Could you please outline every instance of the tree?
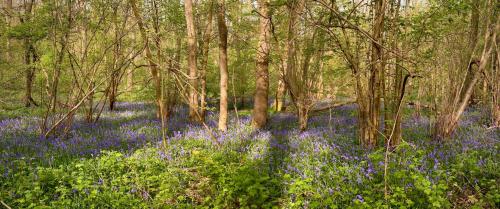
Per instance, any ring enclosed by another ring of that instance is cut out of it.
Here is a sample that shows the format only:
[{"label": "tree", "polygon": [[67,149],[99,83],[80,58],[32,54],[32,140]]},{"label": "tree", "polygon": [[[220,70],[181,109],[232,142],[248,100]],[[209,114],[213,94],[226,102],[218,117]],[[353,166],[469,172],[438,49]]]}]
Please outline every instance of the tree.
[{"label": "tree", "polygon": [[[449,138],[458,125],[460,118],[470,102],[476,84],[484,73],[491,56],[500,26],[500,19],[495,18],[495,13],[491,9],[487,9],[487,19],[485,23],[484,42],[483,49],[479,59],[474,56],[474,50],[477,40],[477,28],[476,24],[478,24],[477,15],[477,8],[472,10],[471,19],[472,17],[468,46],[469,61],[466,66],[462,65],[466,70],[463,82],[460,82],[459,89],[452,88],[451,97],[443,102],[443,106],[446,106],[445,110],[438,115],[433,134],[434,140],[445,140]],[[490,4],[487,4],[488,8],[492,8]]]},{"label": "tree", "polygon": [[187,30],[188,45],[187,49],[188,57],[189,81],[190,79],[189,88],[189,97],[188,101],[189,105],[189,117],[191,121],[200,121],[201,119],[198,108],[198,95],[197,91],[198,87],[198,82],[197,57],[196,34],[193,11],[193,5],[192,0],[185,0],[184,4],[185,10],[185,14]]},{"label": "tree", "polygon": [[256,79],[256,87],[254,95],[254,105],[252,117],[252,126],[259,129],[264,127],[267,122],[268,112],[267,114],[268,104],[269,78],[269,73],[268,69],[269,65],[269,56],[270,48],[269,42],[271,30],[271,22],[270,20],[271,16],[269,8],[270,4],[268,0],[258,0],[259,8],[259,38],[257,50],[257,54]]},{"label": "tree", "polygon": [[[299,16],[306,11],[306,0],[288,1],[289,20],[288,25],[287,50],[287,61],[284,75],[284,79],[295,107],[299,122],[299,129],[304,132],[307,128],[309,116],[309,112],[313,106],[317,95],[315,91],[318,86],[316,82],[317,76],[321,73],[319,72],[322,59],[322,49],[326,42],[322,40],[323,32],[317,29],[307,30],[308,25],[299,21]],[[302,27],[301,37],[297,34]],[[322,19],[320,16],[316,19]],[[312,16],[313,14],[308,14]]]},{"label": "tree", "polygon": [[[25,74],[25,94],[24,99],[25,107],[30,107],[33,103],[33,105],[38,106],[38,105],[34,100],[32,96],[33,82],[35,74],[35,68],[34,66],[39,59],[39,57],[37,53],[33,42],[35,42],[37,38],[33,37],[28,31],[28,35],[24,38],[24,59],[26,67]],[[30,1],[25,1],[23,6],[24,8],[24,15],[20,15],[20,24],[32,24],[31,21],[33,9],[36,0],[32,0]],[[10,6],[13,2],[9,2]]]},{"label": "tree", "polygon": [[207,75],[208,61],[210,45],[211,38],[212,34],[213,4],[213,0],[210,0],[209,11],[208,10],[207,22],[204,34],[203,35],[203,40],[202,44],[203,48],[201,52],[202,52],[202,56],[200,74],[200,86],[201,90],[200,101],[201,101],[200,114],[202,118],[202,120],[205,118],[207,106],[206,102],[207,98]]},{"label": "tree", "polygon": [[228,107],[228,75],[227,40],[227,27],[225,21],[225,4],[224,0],[219,0],[218,10],[217,15],[218,28],[219,36],[219,58],[220,80],[220,96],[219,121],[218,126],[219,130],[223,131],[227,131]]},{"label": "tree", "polygon": [[[133,12],[135,17],[138,24],[139,30],[145,46],[144,49],[145,49],[146,57],[148,61],[152,76],[155,83],[155,97],[158,108],[157,115],[160,118],[164,118],[168,111],[165,108],[165,104],[163,100],[162,91],[162,84],[161,86],[162,81],[161,74],[158,69],[158,61],[155,61],[151,52],[150,47],[148,35],[141,15],[139,10],[136,4],[136,0],[129,0]],[[158,48],[158,43],[157,46]]]}]

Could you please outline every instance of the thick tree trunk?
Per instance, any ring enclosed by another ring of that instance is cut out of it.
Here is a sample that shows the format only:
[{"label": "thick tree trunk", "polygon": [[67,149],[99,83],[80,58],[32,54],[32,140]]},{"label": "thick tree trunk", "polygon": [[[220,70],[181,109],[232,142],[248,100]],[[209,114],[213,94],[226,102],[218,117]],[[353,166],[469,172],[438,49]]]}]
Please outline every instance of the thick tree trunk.
[{"label": "thick tree trunk", "polygon": [[187,30],[188,46],[187,48],[188,52],[188,66],[189,72],[190,86],[188,87],[189,91],[189,117],[191,121],[200,121],[201,119],[199,114],[198,95],[197,91],[198,87],[198,80],[197,63],[196,52],[197,54],[196,32],[194,23],[193,6],[192,0],[185,0],[184,2],[185,10],[185,14]]},{"label": "thick tree trunk", "polygon": [[205,31],[203,35],[203,43],[202,56],[200,74],[200,83],[201,87],[200,104],[201,105],[200,110],[200,114],[202,118],[202,120],[204,120],[206,113],[207,106],[206,102],[207,98],[206,99],[207,94],[206,89],[206,81],[208,64],[208,60],[212,30],[213,8],[213,2],[210,2],[210,6],[208,15],[207,19],[207,23]]},{"label": "thick tree trunk", "polygon": [[220,108],[218,128],[222,131],[227,131],[228,107],[228,71],[227,66],[228,68],[227,53],[227,35],[228,33],[225,21],[225,4],[224,0],[219,0],[218,10],[217,15],[218,24],[219,40],[219,58],[220,80]]},{"label": "thick tree trunk", "polygon": [[301,131],[305,131],[307,129],[308,125],[308,112],[309,112],[308,108],[304,107],[298,107],[299,123],[299,130]]},{"label": "thick tree trunk", "polygon": [[259,25],[259,41],[257,51],[256,81],[256,88],[254,98],[254,104],[252,122],[252,126],[255,128],[262,128],[266,125],[268,113],[267,114],[268,104],[269,78],[268,65],[269,67],[269,42],[271,31],[271,24],[270,17],[269,4],[270,4],[268,0],[259,0],[259,18],[260,22]]}]

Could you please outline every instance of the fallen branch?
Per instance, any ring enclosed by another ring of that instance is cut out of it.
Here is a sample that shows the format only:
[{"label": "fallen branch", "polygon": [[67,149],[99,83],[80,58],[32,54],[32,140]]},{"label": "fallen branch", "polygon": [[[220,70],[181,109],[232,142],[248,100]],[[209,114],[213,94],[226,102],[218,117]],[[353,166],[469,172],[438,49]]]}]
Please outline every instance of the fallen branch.
[{"label": "fallen branch", "polygon": [[13,209],[5,203],[6,202],[1,201],[0,202],[4,207],[8,209]]},{"label": "fallen branch", "polygon": [[338,103],[329,104],[328,106],[324,107],[317,108],[313,108],[309,111],[312,113],[319,112],[332,109],[333,108],[342,106],[355,103],[357,101],[355,100],[349,100],[344,102]]}]

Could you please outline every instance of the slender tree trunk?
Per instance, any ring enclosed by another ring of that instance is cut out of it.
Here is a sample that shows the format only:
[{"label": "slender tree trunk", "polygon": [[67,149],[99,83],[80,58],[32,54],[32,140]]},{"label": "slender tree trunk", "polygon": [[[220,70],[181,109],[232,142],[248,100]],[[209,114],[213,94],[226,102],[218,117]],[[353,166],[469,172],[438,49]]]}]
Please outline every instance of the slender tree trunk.
[{"label": "slender tree trunk", "polygon": [[164,109],[164,105],[162,99],[161,79],[160,77],[157,63],[154,61],[153,56],[151,52],[149,44],[149,40],[141,15],[136,3],[136,0],[129,0],[129,4],[130,4],[138,25],[141,36],[145,45],[146,58],[147,58],[149,66],[155,85],[155,97],[157,105],[157,118],[161,118],[164,112],[167,112]]},{"label": "slender tree trunk", "polygon": [[[450,105],[452,110],[444,113],[439,116],[434,128],[434,140],[441,140],[448,139],[456,128],[458,124],[460,118],[463,113],[468,105],[474,89],[475,84],[477,83],[485,69],[492,53],[493,47],[494,47],[492,42],[496,40],[497,36],[497,33],[500,29],[500,19],[496,19],[493,28],[488,27],[486,31],[484,40],[485,44],[482,52],[480,60],[471,59],[473,60],[469,65],[468,70],[472,75],[470,81],[465,83],[462,93],[458,94],[459,98],[454,99],[455,102]],[[477,70],[472,69],[477,65]],[[489,22],[485,25],[489,26]],[[493,34],[489,33],[493,30]]]},{"label": "slender tree trunk", "polygon": [[25,56],[25,64],[28,65],[26,71],[26,84],[25,99],[24,97],[25,103],[25,107],[30,107],[33,103],[33,105],[38,106],[38,105],[34,100],[32,96],[33,82],[34,82],[35,74],[35,67],[31,65],[34,65],[37,61],[38,63],[38,56],[35,50],[33,45],[29,44],[29,49],[27,49]]},{"label": "slender tree trunk", "polygon": [[219,41],[219,58],[220,80],[220,108],[218,128],[222,131],[227,131],[228,107],[228,78],[227,43],[227,33],[228,35],[227,27],[225,21],[225,4],[224,0],[219,0],[217,16],[218,23]]},{"label": "slender tree trunk", "polygon": [[[26,68],[25,71],[25,95],[24,99],[25,107],[29,107],[33,104],[35,104],[32,95],[33,82],[35,73],[35,69],[33,65],[34,65],[37,58],[36,52],[33,45],[32,41],[30,37],[26,37],[24,41],[25,54],[24,55],[24,63]],[[32,10],[35,2],[36,1],[32,0],[27,2],[25,0],[24,5],[24,15],[20,17],[20,23],[31,23]],[[8,2],[8,7],[12,7],[12,1]]]},{"label": "slender tree trunk", "polygon": [[[127,77],[126,84],[126,90],[129,92],[133,91],[134,87],[134,70],[131,66],[131,68],[128,68],[127,70],[126,79]],[[135,33],[131,33],[133,42],[134,41],[136,41],[136,37]],[[135,59],[131,53],[129,58],[134,58],[130,61],[133,63]]]},{"label": "slender tree trunk", "polygon": [[207,19],[207,23],[205,31],[203,35],[203,42],[202,56],[200,74],[200,83],[201,87],[200,104],[201,105],[200,110],[200,114],[202,118],[202,120],[204,120],[206,113],[207,106],[206,102],[207,98],[206,85],[206,80],[208,64],[208,60],[212,30],[213,8],[213,2],[211,1],[208,15]]},{"label": "slender tree trunk", "polygon": [[[495,82],[495,80],[491,80],[492,92],[492,99],[491,103],[492,113],[492,126],[495,127],[499,127],[500,125],[500,84],[499,82]],[[498,43],[494,43],[497,47],[497,48],[494,53],[494,62],[492,70],[491,78],[500,78],[500,56]]]},{"label": "slender tree trunk", "polygon": [[[34,65],[38,60],[38,56],[36,52],[34,44],[30,37],[24,37],[24,53],[25,75],[25,90],[24,103],[25,107],[30,107],[33,103],[36,107],[37,105],[32,96],[33,83],[35,74],[35,69]],[[25,1],[23,5],[24,9],[24,15],[20,16],[20,23],[31,23],[32,13],[33,7],[35,3],[35,0]],[[12,1],[7,1],[7,12],[10,13],[12,12]],[[10,47],[10,41],[8,41],[7,47]]]},{"label": "slender tree trunk", "polygon": [[383,62],[382,37],[384,25],[385,8],[386,4],[386,0],[375,0],[374,6],[375,14],[373,24],[373,36],[371,56],[371,74],[369,80],[369,100],[368,125],[367,129],[368,133],[364,134],[366,138],[363,139],[363,143],[365,147],[372,148],[376,146],[377,144],[379,133],[379,126],[381,102],[381,94],[383,90],[381,87],[381,74],[384,69]]},{"label": "slender tree trunk", "polygon": [[286,96],[286,84],[283,77],[284,77],[284,75],[280,75],[277,88],[275,102],[275,110],[276,112],[280,112],[283,111],[285,98]]},{"label": "slender tree trunk", "polygon": [[[399,57],[394,58],[397,65],[392,68],[394,73],[394,79],[392,85],[392,90],[388,89],[388,93],[384,97],[384,107],[388,107],[387,116],[384,120],[386,121],[386,134],[390,139],[390,146],[393,147],[399,145],[402,136],[401,123],[401,114],[402,107],[400,107],[400,99],[402,94],[404,94],[403,89],[403,71],[401,67],[403,63]],[[397,25],[399,21],[399,13],[401,2],[401,0],[396,1],[392,1],[391,8],[391,14],[393,17],[392,23],[393,29],[391,32],[392,38],[392,51],[400,52],[398,40],[398,32]],[[391,121],[387,124],[387,120]],[[390,91],[393,94],[389,94]]]},{"label": "slender tree trunk", "polygon": [[185,14],[187,30],[188,44],[187,51],[188,49],[188,65],[190,81],[190,86],[188,87],[189,91],[189,117],[191,121],[200,121],[199,115],[198,104],[198,95],[197,91],[198,87],[198,80],[197,63],[196,52],[197,54],[196,32],[194,23],[193,6],[192,0],[185,0],[184,2],[185,10]]},{"label": "slender tree trunk", "polygon": [[[73,17],[73,6],[71,1],[68,1],[67,4],[68,8],[67,19],[67,25],[64,26],[68,28],[61,37],[60,44],[61,46],[57,53],[57,58],[55,62],[54,72],[52,82],[51,97],[50,108],[51,112],[56,112],[58,99],[58,91],[59,83],[62,67],[63,61],[66,53],[65,53],[67,45],[69,41],[70,36],[70,32],[69,28],[73,27],[72,26]],[[57,47],[57,43],[53,43],[55,44],[53,45]],[[56,16],[58,16],[57,13]]]},{"label": "slender tree trunk", "polygon": [[[8,28],[9,26],[9,29],[12,25],[13,5],[13,1],[11,0],[4,0],[5,2],[5,8],[7,15],[5,15],[5,20]],[[12,48],[11,44],[12,40],[11,39],[7,37],[6,42],[6,49],[7,57],[9,60],[13,60],[13,56],[11,50],[12,52],[11,46]]]},{"label": "slender tree trunk", "polygon": [[118,24],[117,17],[117,7],[115,7],[113,13],[114,36],[114,40],[115,42],[113,48],[113,61],[111,71],[111,78],[110,91],[108,95],[109,101],[109,110],[114,110],[115,104],[117,97],[119,82],[119,76],[118,61],[120,58],[120,37]]},{"label": "slender tree trunk", "polygon": [[[87,100],[88,110],[86,116],[86,122],[90,123],[93,122],[94,110],[93,111],[94,105],[94,91],[92,91],[88,97]],[[91,81],[89,88],[90,89],[94,89],[95,87],[95,82],[93,81]]]},{"label": "slender tree trunk", "polygon": [[267,113],[268,105],[269,77],[268,66],[269,68],[269,54],[270,48],[269,43],[271,31],[270,11],[269,8],[270,4],[269,0],[258,0],[259,8],[259,41],[257,51],[256,81],[256,88],[254,98],[254,104],[252,122],[252,126],[259,129],[264,127],[267,123],[268,111]]}]

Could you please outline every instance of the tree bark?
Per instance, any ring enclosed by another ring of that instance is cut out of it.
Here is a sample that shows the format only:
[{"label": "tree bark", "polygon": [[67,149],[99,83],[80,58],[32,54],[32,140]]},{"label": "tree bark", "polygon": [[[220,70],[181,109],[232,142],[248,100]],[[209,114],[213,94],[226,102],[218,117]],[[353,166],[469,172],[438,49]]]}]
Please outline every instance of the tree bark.
[{"label": "tree bark", "polygon": [[[33,66],[38,59],[34,46],[33,40],[29,36],[24,39],[24,48],[25,52],[24,57],[24,63],[26,68],[25,71],[25,94],[24,99],[25,107],[30,107],[32,104],[37,105],[32,98],[32,94],[33,82],[35,74],[35,70],[34,66]],[[31,20],[33,7],[35,2],[36,1],[32,0],[24,3],[24,15],[20,17],[20,23],[29,23]],[[6,3],[8,7],[12,7],[12,1]]]},{"label": "tree bark", "polygon": [[120,60],[120,52],[121,44],[118,24],[117,17],[118,8],[115,6],[113,9],[113,14],[114,36],[114,40],[115,42],[113,46],[113,62],[111,70],[111,77],[110,90],[108,95],[109,105],[109,109],[110,111],[114,110],[116,100],[117,100],[118,89],[120,77],[119,75],[118,62],[119,58]]},{"label": "tree bark", "polygon": [[[384,97],[384,107],[389,108],[386,115],[390,117],[384,118],[386,127],[385,126],[386,134],[390,140],[390,146],[393,147],[399,145],[402,136],[401,123],[402,115],[401,111],[404,106],[401,106],[402,102],[400,99],[405,92],[403,92],[403,71],[401,67],[402,63],[401,59],[397,56],[395,59],[396,64],[393,68],[394,79],[392,85],[392,90],[388,89],[388,93]],[[399,21],[399,15],[401,0],[396,1],[391,1],[391,14],[393,18],[392,23],[393,28],[391,32],[392,32],[392,51],[400,52],[398,40],[398,31],[397,25]],[[419,96],[420,94],[420,87],[419,89]],[[389,123],[387,122],[389,119]]]},{"label": "tree bark", "polygon": [[284,77],[284,75],[280,75],[280,79],[279,79],[276,93],[275,110],[276,112],[280,112],[283,111],[285,98],[286,96],[286,84],[283,77]]},{"label": "tree bark", "polygon": [[375,0],[374,7],[375,5],[374,12],[375,14],[372,29],[373,27],[373,32],[372,36],[374,40],[372,41],[371,62],[371,74],[369,80],[369,102],[368,123],[367,132],[364,139],[362,139],[364,146],[368,148],[374,148],[377,144],[379,133],[379,128],[381,96],[382,86],[381,74],[384,69],[383,62],[382,36],[384,25],[385,8],[386,4],[386,0]]},{"label": "tree bark", "polygon": [[204,120],[206,113],[207,106],[206,102],[207,98],[206,99],[207,94],[206,89],[206,80],[208,64],[208,60],[212,30],[213,8],[213,3],[211,0],[210,4],[209,11],[207,19],[207,23],[205,31],[203,35],[203,42],[202,56],[200,74],[200,83],[201,87],[200,104],[201,105],[200,110],[200,114],[202,118],[202,120]]},{"label": "tree bark", "polygon": [[269,0],[258,0],[259,8],[259,41],[257,51],[256,81],[256,88],[254,98],[254,104],[252,122],[252,127],[259,129],[263,128],[266,124],[268,115],[267,111],[268,107],[269,76],[268,68],[269,66],[269,50],[270,52],[269,42],[271,31],[270,11],[269,8],[270,4]]},{"label": "tree bark", "polygon": [[[492,113],[492,126],[495,127],[499,127],[500,125],[500,83],[492,80],[490,80],[490,81],[492,88],[492,99],[491,103]],[[491,78],[500,78],[500,55],[499,50],[498,43],[495,43],[496,48],[497,48],[494,52],[494,64],[491,75],[492,75]]]},{"label": "tree bark", "polygon": [[129,4],[130,4],[138,25],[141,36],[145,45],[146,58],[147,58],[151,72],[155,85],[155,97],[157,105],[157,116],[158,118],[162,117],[164,113],[166,113],[163,101],[162,100],[162,92],[161,79],[160,77],[157,63],[154,61],[153,56],[151,52],[149,44],[149,40],[140,12],[136,4],[136,0],[129,0]]},{"label": "tree bark", "polygon": [[[65,25],[68,29],[63,31],[65,31],[63,36],[61,36],[60,44],[61,44],[60,50],[57,51],[57,56],[56,60],[54,64],[54,72],[52,82],[51,96],[50,108],[51,112],[56,112],[58,99],[58,94],[57,96],[58,91],[60,76],[62,68],[63,61],[66,53],[65,53],[67,45],[69,41],[70,35],[70,28],[72,27],[73,19],[73,6],[71,1],[68,1],[67,4],[68,8],[67,15],[67,25]],[[54,46],[58,47],[55,39],[54,41]],[[55,16],[58,17],[57,11]]]},{"label": "tree bark", "polygon": [[25,98],[24,96],[25,107],[30,107],[33,103],[33,105],[38,106],[38,105],[34,100],[32,96],[33,83],[35,76],[35,67],[33,66],[37,61],[38,63],[38,56],[33,45],[32,45],[30,41],[26,41],[26,44],[25,42],[27,48],[25,52],[25,60],[26,70],[25,74],[26,78],[25,83]]},{"label": "tree bark", "polygon": [[217,17],[218,22],[219,42],[219,58],[220,80],[220,109],[218,126],[219,130],[223,131],[227,131],[228,107],[228,78],[227,43],[227,33],[228,35],[227,27],[225,21],[225,4],[224,0],[219,0],[218,10]]},{"label": "tree bark", "polygon": [[[7,26],[7,27],[11,27],[13,23],[12,24],[13,2],[12,0],[4,0],[5,2],[5,10],[7,14],[5,15],[5,19]],[[11,39],[7,37],[6,40],[6,49],[7,57],[9,60],[13,60],[13,56],[11,50],[12,52],[11,45]]]},{"label": "tree bark", "polygon": [[192,121],[200,121],[201,119],[199,116],[198,95],[197,91],[198,87],[198,80],[197,63],[196,52],[197,54],[196,32],[194,22],[193,8],[193,4],[192,0],[185,0],[184,2],[185,10],[185,14],[187,30],[188,46],[187,48],[188,52],[188,63],[190,86],[188,87],[189,91],[189,119]]}]

